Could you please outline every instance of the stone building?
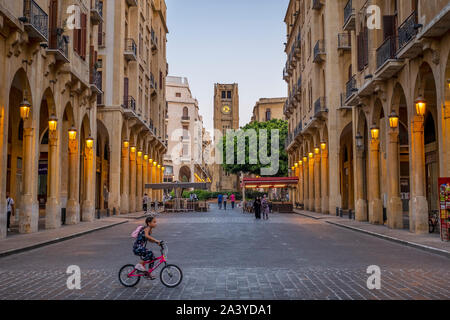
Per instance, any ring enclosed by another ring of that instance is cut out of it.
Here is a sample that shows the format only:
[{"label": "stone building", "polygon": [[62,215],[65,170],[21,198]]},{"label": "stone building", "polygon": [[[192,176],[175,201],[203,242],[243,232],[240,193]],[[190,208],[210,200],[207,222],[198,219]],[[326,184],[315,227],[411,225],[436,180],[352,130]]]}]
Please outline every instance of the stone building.
[{"label": "stone building", "polygon": [[[231,129],[238,130],[239,128],[239,99],[238,84],[215,84],[214,93],[214,141],[215,149],[219,146],[222,138],[226,133],[226,131]],[[212,191],[237,191],[239,188],[239,178],[237,175],[226,173],[220,164],[215,164],[212,166],[213,178]],[[217,150],[213,150],[214,156],[216,157],[219,155],[216,155]]]},{"label": "stone building", "polygon": [[275,119],[285,120],[286,118],[283,111],[287,98],[261,98],[255,105],[253,109],[253,115],[251,119],[252,122],[265,122],[270,120]]},{"label": "stone building", "polygon": [[307,210],[335,214],[339,209],[356,211],[356,220],[386,225],[391,228],[406,228],[415,233],[428,233],[428,214],[437,208],[437,178],[450,176],[449,130],[450,64],[450,4],[446,1],[393,1],[362,0],[310,1],[292,0],[289,5],[285,19],[288,34],[286,52],[288,57],[283,76],[289,85],[289,98],[284,109],[289,122],[290,134],[286,142],[292,174],[301,177],[294,201],[304,204]]},{"label": "stone building", "polygon": [[168,151],[164,158],[164,165],[168,174],[173,176],[172,181],[187,182],[204,182],[211,178],[205,166],[204,159],[204,134],[203,119],[199,112],[199,108],[198,101],[192,95],[187,78],[169,76],[166,80],[166,94],[168,106],[166,121],[169,135],[168,140]]},{"label": "stone building", "polygon": [[[18,224],[20,233],[33,233],[43,228],[50,229],[59,228],[63,222],[67,224],[94,221],[96,208],[127,212],[139,209],[127,199],[128,184],[138,197],[144,189],[128,170],[120,170],[121,166],[139,172],[139,167],[131,169],[135,162],[121,146],[133,146],[136,154],[147,153],[160,163],[165,150],[165,132],[163,119],[159,120],[160,113],[155,106],[165,109],[164,89],[158,90],[156,98],[147,104],[141,99],[134,104],[141,114],[129,112],[133,104],[125,104],[124,77],[130,77],[128,96],[140,93],[138,67],[142,62],[139,42],[134,46],[126,46],[126,37],[139,39],[138,24],[148,27],[143,18],[151,20],[153,28],[158,30],[158,42],[156,53],[150,56],[155,73],[161,69],[163,79],[167,72],[165,57],[165,1],[147,1],[151,8],[143,6],[144,1],[52,0],[30,0],[20,1],[0,0],[0,238],[6,237],[6,193],[10,193],[16,204],[17,213],[13,222]],[[153,128],[140,122],[154,120]],[[151,170],[157,178],[157,165]],[[159,36],[161,27],[163,37]],[[142,170],[149,171],[143,165]]]}]

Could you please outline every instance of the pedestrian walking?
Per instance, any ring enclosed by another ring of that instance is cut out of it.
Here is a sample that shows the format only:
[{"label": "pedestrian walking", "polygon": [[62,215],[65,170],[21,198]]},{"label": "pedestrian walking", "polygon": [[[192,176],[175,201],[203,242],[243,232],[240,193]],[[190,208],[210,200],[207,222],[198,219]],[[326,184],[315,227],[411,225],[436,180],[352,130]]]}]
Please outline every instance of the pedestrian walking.
[{"label": "pedestrian walking", "polygon": [[143,209],[146,214],[148,211],[148,205],[149,199],[147,193],[145,193],[143,199]]},{"label": "pedestrian walking", "polygon": [[9,192],[6,193],[7,207],[7,232],[11,232],[10,225],[11,216],[14,216],[15,214],[15,210],[14,201],[10,196]]},{"label": "pedestrian walking", "polygon": [[254,202],[253,204],[253,208],[255,213],[255,218],[257,219],[261,219],[261,201],[259,197],[257,197]]},{"label": "pedestrian walking", "polygon": [[223,197],[224,210],[226,210],[226,208],[228,196],[227,194],[224,194]]},{"label": "pedestrian walking", "polygon": [[105,182],[103,190],[104,207],[106,209],[108,208],[109,196],[109,191],[107,186]]},{"label": "pedestrian walking", "polygon": [[235,207],[235,195],[233,194],[231,194],[230,199],[232,207],[233,211]]},{"label": "pedestrian walking", "polygon": [[218,197],[218,202],[219,210],[223,209],[222,208],[222,204],[223,198],[222,194],[219,194]]},{"label": "pedestrian walking", "polygon": [[270,210],[268,200],[265,194],[262,200],[261,199],[261,203],[263,218],[264,220],[268,220],[269,219],[268,215]]}]

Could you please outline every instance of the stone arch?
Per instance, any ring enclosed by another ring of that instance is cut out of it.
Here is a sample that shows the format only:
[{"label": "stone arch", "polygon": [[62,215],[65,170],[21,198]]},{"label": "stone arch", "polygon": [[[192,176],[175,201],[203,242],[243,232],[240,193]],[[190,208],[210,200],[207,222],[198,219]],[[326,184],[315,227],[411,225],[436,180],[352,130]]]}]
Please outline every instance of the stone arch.
[{"label": "stone arch", "polygon": [[98,167],[96,171],[96,193],[95,206],[97,210],[104,210],[108,209],[109,195],[111,189],[110,182],[110,169],[111,147],[111,143],[109,131],[105,125],[101,120],[97,119],[97,137],[96,160],[96,164]]},{"label": "stone arch", "polygon": [[346,210],[355,208],[354,203],[354,190],[353,167],[353,140],[352,123],[350,122],[343,129],[341,133],[339,141],[340,145],[339,159],[340,177],[340,192],[342,201],[341,206],[342,209]]},{"label": "stone arch", "polygon": [[192,178],[192,174],[191,169],[187,166],[182,166],[179,171],[178,178],[179,182],[191,182]]}]

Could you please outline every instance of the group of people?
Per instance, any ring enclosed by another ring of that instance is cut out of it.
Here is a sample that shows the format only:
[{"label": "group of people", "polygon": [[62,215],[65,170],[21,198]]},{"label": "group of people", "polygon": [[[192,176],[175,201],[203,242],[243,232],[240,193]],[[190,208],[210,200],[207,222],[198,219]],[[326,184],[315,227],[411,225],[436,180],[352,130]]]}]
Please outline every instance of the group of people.
[{"label": "group of people", "polygon": [[[225,211],[226,209],[227,211],[227,206],[228,196],[227,194],[219,194],[218,197],[218,202],[219,210],[223,209],[222,208],[222,203]],[[231,194],[229,198],[231,203],[232,209],[236,208],[235,207],[235,195],[233,194]]]},{"label": "group of people", "polygon": [[268,215],[270,211],[270,207],[269,202],[266,195],[264,195],[262,199],[259,197],[257,197],[253,204],[253,207],[256,219],[261,219],[261,212],[264,220],[268,220],[269,219]]}]

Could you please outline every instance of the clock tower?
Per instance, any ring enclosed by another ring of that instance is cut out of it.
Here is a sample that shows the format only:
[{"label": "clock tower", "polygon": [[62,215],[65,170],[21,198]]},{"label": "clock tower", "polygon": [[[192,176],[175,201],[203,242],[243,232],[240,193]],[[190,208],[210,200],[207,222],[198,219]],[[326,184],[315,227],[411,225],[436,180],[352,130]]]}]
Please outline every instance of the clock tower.
[{"label": "clock tower", "polygon": [[[225,135],[228,129],[232,129],[239,130],[239,101],[238,84],[215,84],[214,97],[214,128],[216,132],[218,131]],[[212,190],[215,191],[235,191],[239,190],[239,177],[236,175],[226,173],[221,166],[221,165],[214,164]]]}]

